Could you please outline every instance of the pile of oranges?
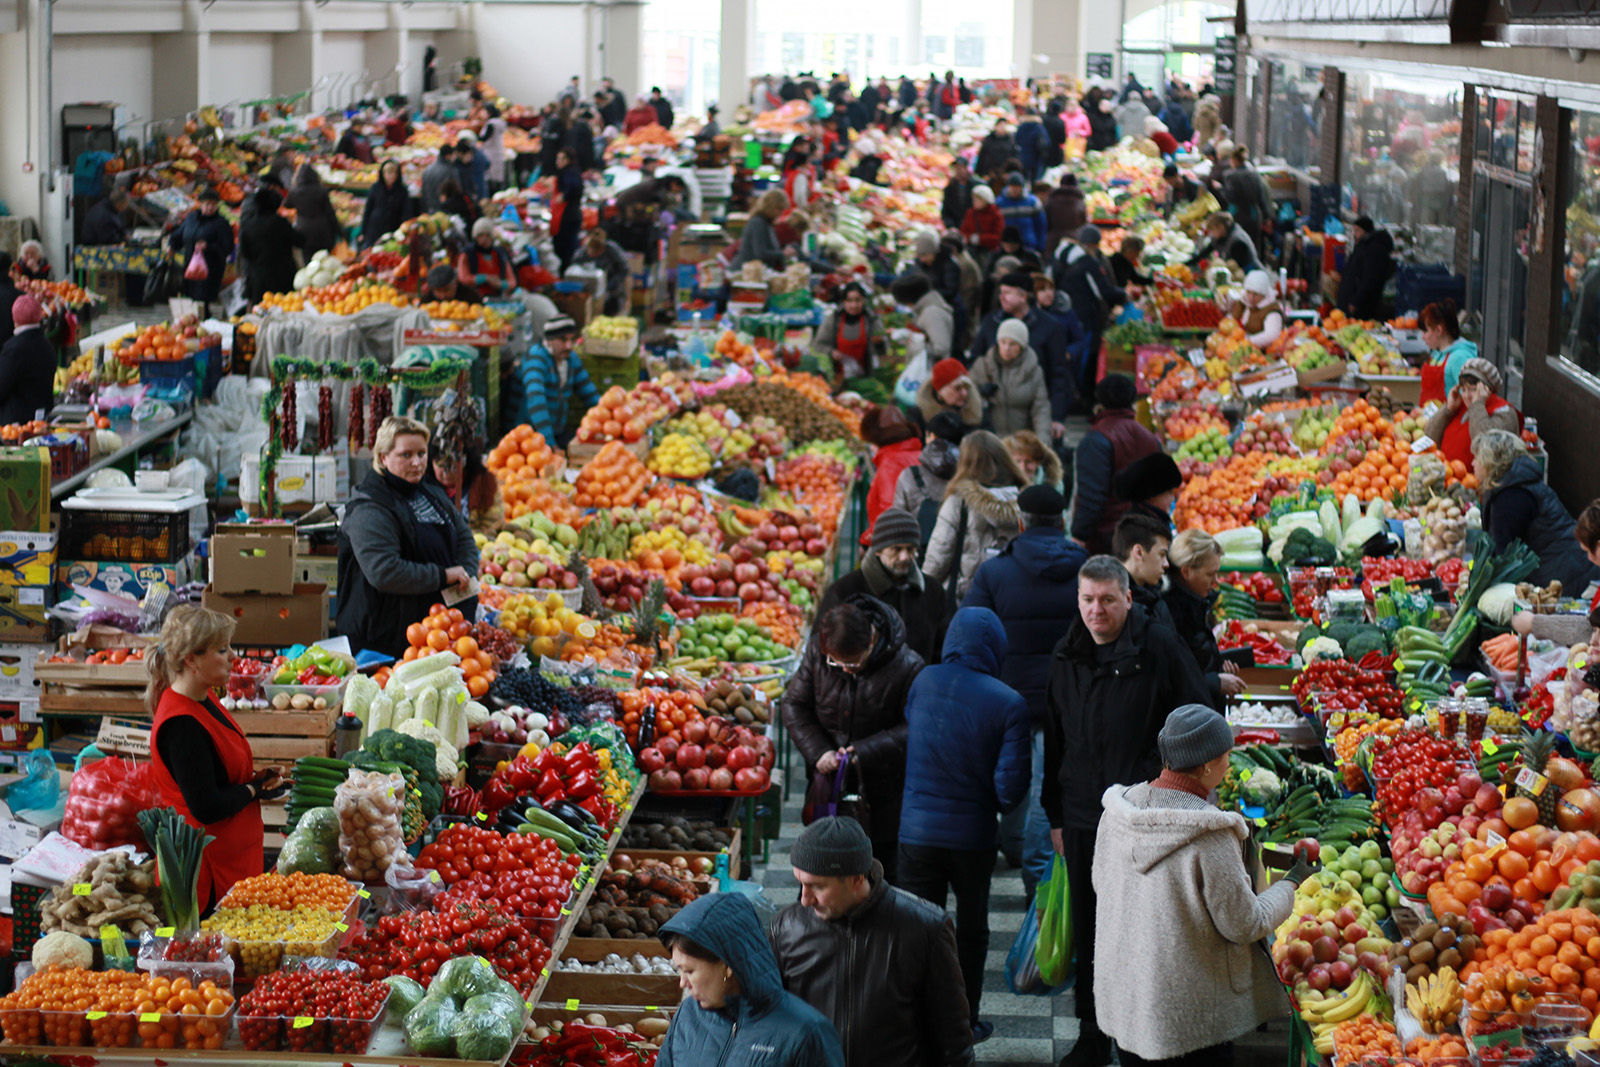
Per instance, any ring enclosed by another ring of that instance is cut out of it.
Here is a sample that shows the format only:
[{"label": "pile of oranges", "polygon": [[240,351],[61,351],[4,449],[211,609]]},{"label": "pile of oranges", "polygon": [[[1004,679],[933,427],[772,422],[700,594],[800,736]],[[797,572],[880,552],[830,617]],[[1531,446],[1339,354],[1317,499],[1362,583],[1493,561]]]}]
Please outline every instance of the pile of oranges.
[{"label": "pile of oranges", "polygon": [[1456,1060],[1464,1060],[1469,1057],[1464,1041],[1459,1036],[1446,1034],[1439,1036],[1413,1039],[1407,1046],[1406,1052],[1409,1057],[1424,1063],[1439,1059]]},{"label": "pile of oranges", "polygon": [[373,284],[369,281],[342,280],[328,286],[309,288],[287,293],[268,293],[263,296],[260,305],[264,310],[274,308],[285,311],[298,312],[310,307],[322,313],[349,315],[376,304],[389,304],[399,308],[411,305],[411,299],[389,284]]},{"label": "pile of oranges", "polygon": [[487,468],[503,483],[517,477],[534,477],[547,475],[559,470],[562,460],[540,433],[524,423],[508,432],[486,457]]},{"label": "pile of oranges", "polygon": [[422,308],[432,319],[451,320],[474,320],[479,318],[480,307],[460,300],[436,301],[423,304]]},{"label": "pile of oranges", "polygon": [[1239,510],[1252,499],[1261,481],[1261,471],[1274,457],[1266,453],[1254,451],[1238,456],[1209,473],[1191,478],[1182,489],[1174,515],[1178,529],[1198,528],[1214,533],[1239,526]]},{"label": "pile of oranges", "polygon": [[408,661],[428,656],[438,652],[452,651],[461,659],[458,666],[468,691],[475,700],[486,695],[497,674],[493,656],[480,648],[472,633],[473,626],[459,609],[447,608],[442,604],[433,604],[426,619],[408,626],[406,633],[408,644],[402,659]]},{"label": "pile of oranges", "polygon": [[601,449],[580,471],[575,482],[576,493],[572,502],[579,508],[629,507],[640,499],[653,477],[638,457],[618,441],[612,440],[605,444]]},{"label": "pile of oranges", "polygon": [[601,396],[600,401],[585,414],[575,436],[577,441],[588,444],[621,440],[631,443],[641,440],[644,436],[648,425],[631,402],[627,393],[619,386],[612,386]]},{"label": "pile of oranges", "polygon": [[775,484],[810,509],[815,519],[830,538],[836,529],[846,493],[844,483],[846,473],[844,464],[836,459],[813,453],[803,453],[780,461],[775,468]]},{"label": "pile of oranges", "polygon": [[502,482],[502,497],[508,520],[532,513],[542,512],[553,522],[577,526],[582,519],[582,512],[574,505],[570,485],[564,482],[553,483],[544,477]]},{"label": "pile of oranges", "polygon": [[745,603],[740,612],[741,617],[748,618],[768,629],[773,639],[790,648],[799,647],[804,614],[799,607],[784,599],[776,601],[753,601]]},{"label": "pile of oranges", "polygon": [[148,326],[132,340],[125,339],[114,343],[113,352],[124,362],[152,359],[161,360],[176,360],[186,357],[190,351],[184,339],[173,332],[166,323]]},{"label": "pile of oranges", "polygon": [[696,691],[667,690],[655,687],[624,691],[621,695],[623,729],[630,743],[637,745],[645,709],[653,705],[655,709],[655,729],[657,738],[673,737],[682,740],[682,727],[689,723],[702,721],[708,710],[702,694]]},{"label": "pile of oranges", "polygon": [[1337,1061],[1341,1063],[1362,1063],[1368,1058],[1398,1057],[1402,1056],[1402,1047],[1393,1025],[1369,1013],[1364,1013],[1337,1025],[1333,1035]]}]

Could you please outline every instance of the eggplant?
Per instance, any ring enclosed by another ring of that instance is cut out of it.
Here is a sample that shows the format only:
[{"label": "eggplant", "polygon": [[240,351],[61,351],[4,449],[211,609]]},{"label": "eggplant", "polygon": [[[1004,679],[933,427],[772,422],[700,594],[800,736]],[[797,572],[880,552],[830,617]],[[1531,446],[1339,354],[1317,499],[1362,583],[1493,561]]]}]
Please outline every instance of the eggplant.
[{"label": "eggplant", "polygon": [[592,836],[599,831],[598,823],[589,811],[568,800],[562,799],[551,804],[546,810],[569,825]]}]

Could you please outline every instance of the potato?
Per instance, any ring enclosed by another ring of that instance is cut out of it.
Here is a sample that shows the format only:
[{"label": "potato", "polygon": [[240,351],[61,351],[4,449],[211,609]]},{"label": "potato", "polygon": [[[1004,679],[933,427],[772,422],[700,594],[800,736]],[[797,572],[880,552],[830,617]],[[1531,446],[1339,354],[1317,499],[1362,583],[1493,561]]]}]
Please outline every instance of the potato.
[{"label": "potato", "polygon": [[307,694],[302,693],[293,695],[290,701],[290,706],[296,710],[309,710],[313,702],[313,698]]},{"label": "potato", "polygon": [[279,693],[272,698],[272,707],[277,710],[289,710],[291,703],[291,698],[289,694],[285,693]]},{"label": "potato", "polygon": [[637,1032],[644,1037],[653,1038],[661,1036],[666,1033],[669,1026],[668,1020],[656,1017],[647,1017],[639,1019],[634,1025]]}]

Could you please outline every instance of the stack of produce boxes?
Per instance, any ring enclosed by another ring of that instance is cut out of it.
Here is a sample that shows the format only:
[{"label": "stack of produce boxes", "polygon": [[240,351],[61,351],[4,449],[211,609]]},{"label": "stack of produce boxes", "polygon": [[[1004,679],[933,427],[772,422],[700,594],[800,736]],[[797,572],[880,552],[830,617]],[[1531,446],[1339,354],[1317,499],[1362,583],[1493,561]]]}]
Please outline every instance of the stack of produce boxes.
[{"label": "stack of produce boxes", "polygon": [[0,752],[20,752],[43,745],[37,686],[32,670],[39,643],[50,639],[46,612],[52,602],[59,546],[59,525],[52,521],[50,506],[51,465],[48,450],[41,447],[0,448],[0,558]]}]

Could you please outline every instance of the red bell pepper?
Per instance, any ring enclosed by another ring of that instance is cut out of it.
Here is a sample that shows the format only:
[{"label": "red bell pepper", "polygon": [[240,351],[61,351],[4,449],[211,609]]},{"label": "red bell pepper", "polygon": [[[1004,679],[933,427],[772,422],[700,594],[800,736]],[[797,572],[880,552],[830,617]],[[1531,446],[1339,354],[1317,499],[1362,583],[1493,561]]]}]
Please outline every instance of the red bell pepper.
[{"label": "red bell pepper", "polygon": [[482,808],[485,812],[495,812],[510,805],[516,798],[516,794],[499,775],[491,778],[482,791],[480,803]]},{"label": "red bell pepper", "polygon": [[545,771],[536,788],[536,796],[542,802],[563,798],[565,786],[555,769]]}]

